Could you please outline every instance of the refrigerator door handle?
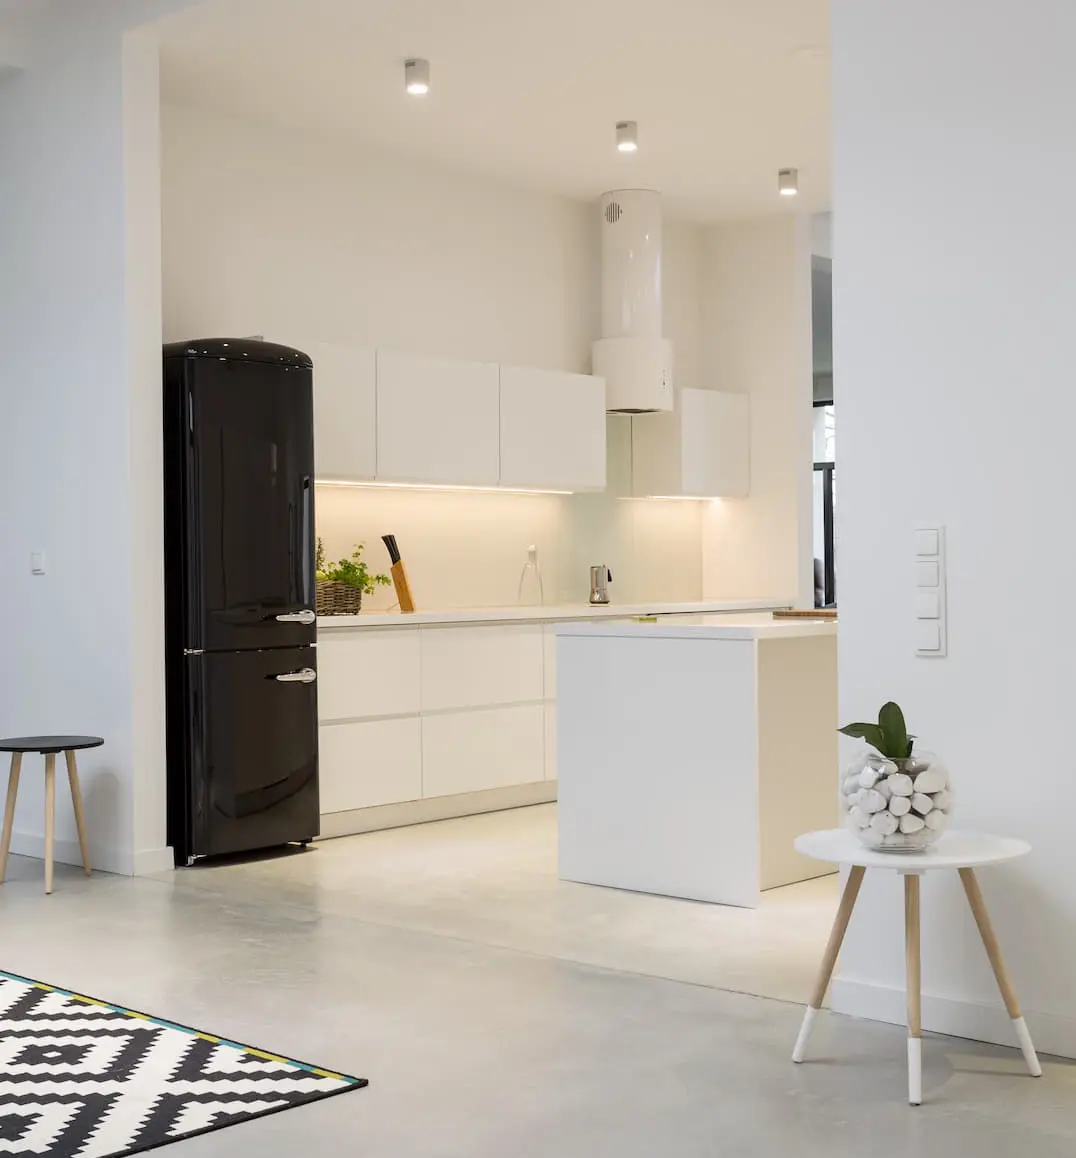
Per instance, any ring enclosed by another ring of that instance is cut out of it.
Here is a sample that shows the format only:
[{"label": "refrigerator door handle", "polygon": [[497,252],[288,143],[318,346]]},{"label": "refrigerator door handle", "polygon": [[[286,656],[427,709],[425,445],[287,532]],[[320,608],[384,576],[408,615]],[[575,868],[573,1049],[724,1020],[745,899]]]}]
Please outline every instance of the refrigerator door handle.
[{"label": "refrigerator door handle", "polygon": [[297,671],[279,674],[274,677],[277,682],[310,684],[316,682],[317,678],[317,674],[315,670],[311,668],[304,668]]},{"label": "refrigerator door handle", "polygon": [[315,623],[317,617],[315,611],[308,609],[304,609],[298,612],[280,614],[275,617],[277,622],[296,623],[310,625]]}]

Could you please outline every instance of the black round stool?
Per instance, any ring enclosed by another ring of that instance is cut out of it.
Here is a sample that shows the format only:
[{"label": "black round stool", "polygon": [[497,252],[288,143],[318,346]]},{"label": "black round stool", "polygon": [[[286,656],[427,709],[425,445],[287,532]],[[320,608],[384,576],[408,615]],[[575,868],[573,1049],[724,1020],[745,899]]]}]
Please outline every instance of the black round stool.
[{"label": "black round stool", "polygon": [[55,825],[55,756],[62,751],[65,756],[84,870],[88,877],[91,871],[83,805],[75,755],[75,751],[99,747],[104,744],[103,738],[90,736],[36,736],[0,740],[0,752],[11,752],[11,762],[0,846],[0,884],[4,883],[11,840],[23,753],[39,753],[45,755],[45,892],[50,895],[53,890],[54,831]]}]

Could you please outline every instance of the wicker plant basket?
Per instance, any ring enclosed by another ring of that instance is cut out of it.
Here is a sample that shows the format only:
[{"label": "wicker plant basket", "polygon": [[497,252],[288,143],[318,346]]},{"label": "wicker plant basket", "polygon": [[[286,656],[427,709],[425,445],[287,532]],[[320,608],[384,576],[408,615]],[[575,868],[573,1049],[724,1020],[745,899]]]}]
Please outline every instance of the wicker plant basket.
[{"label": "wicker plant basket", "polygon": [[319,616],[332,615],[358,615],[361,609],[362,589],[341,582],[318,579],[316,583],[316,611]]}]

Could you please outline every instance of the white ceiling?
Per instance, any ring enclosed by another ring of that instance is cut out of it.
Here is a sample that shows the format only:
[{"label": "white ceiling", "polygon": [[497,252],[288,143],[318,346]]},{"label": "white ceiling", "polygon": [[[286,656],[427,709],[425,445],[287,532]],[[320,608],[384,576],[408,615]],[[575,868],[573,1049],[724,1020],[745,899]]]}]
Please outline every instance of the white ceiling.
[{"label": "white ceiling", "polygon": [[[662,189],[670,213],[704,220],[829,207],[829,105],[827,0],[213,0],[171,21],[161,32],[165,99],[251,114],[290,126],[348,133],[356,140],[521,186],[587,199],[610,187],[641,185]],[[403,60],[413,54],[431,61],[432,92],[420,101],[403,93]],[[622,118],[639,122],[640,152],[621,155],[614,148],[614,122]],[[786,165],[800,168],[802,196],[794,200],[776,196],[776,170]]]}]

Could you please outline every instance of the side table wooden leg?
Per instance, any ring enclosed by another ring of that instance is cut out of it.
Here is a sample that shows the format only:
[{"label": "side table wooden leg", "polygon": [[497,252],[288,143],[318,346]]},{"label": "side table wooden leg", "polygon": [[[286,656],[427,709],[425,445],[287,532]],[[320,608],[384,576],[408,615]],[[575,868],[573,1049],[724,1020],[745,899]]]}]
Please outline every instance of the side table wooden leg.
[{"label": "side table wooden leg", "polygon": [[47,895],[53,893],[55,817],[55,753],[46,753],[45,758],[45,889]]},{"label": "side table wooden leg", "polygon": [[91,876],[91,869],[87,831],[85,821],[83,802],[78,775],[75,752],[68,749],[65,753],[69,783],[84,869],[86,876]]},{"label": "side table wooden leg", "polygon": [[793,1050],[792,1059],[796,1064],[803,1061],[815,1018],[824,1001],[865,873],[865,868],[857,865],[851,867],[823,958],[816,985],[806,1009],[803,1022]]},{"label": "side table wooden leg", "polygon": [[1020,1006],[1011,977],[1004,961],[999,942],[986,906],[976,874],[972,868],[961,868],[959,872],[967,897],[1008,1013],[1013,1022],[1018,1041],[1030,1074],[1035,1077],[1042,1076],[1042,1069]]},{"label": "side table wooden leg", "polygon": [[22,754],[17,752],[12,754],[11,759],[2,832],[0,836],[0,885],[4,882],[5,878],[13,826],[20,775]]},{"label": "side table wooden leg", "polygon": [[910,873],[904,876],[905,902],[906,982],[908,1037],[908,1072],[909,1104],[920,1105],[922,1101],[921,955],[920,884],[920,876]]}]

